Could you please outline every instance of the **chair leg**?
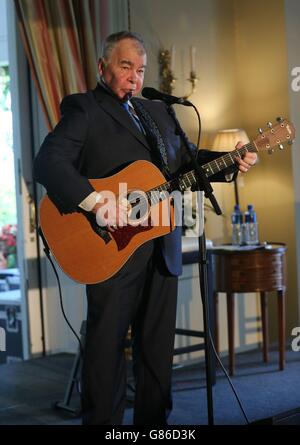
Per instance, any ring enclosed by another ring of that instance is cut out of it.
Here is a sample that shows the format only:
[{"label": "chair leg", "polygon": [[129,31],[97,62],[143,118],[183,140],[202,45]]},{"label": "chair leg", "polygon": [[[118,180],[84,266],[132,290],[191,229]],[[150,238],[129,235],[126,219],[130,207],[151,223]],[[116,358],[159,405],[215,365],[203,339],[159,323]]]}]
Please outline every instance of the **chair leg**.
[{"label": "chair leg", "polygon": [[235,364],[234,345],[234,335],[235,331],[234,326],[234,294],[232,293],[228,293],[226,294],[227,298],[227,312],[228,332],[228,336],[229,358],[229,374],[232,376],[234,373]]},{"label": "chair leg", "polygon": [[215,325],[214,324],[215,332],[215,346],[217,354],[219,355],[219,350],[220,352],[219,345],[219,320],[218,313],[219,301],[218,292],[214,292],[213,297],[214,307]]},{"label": "chair leg", "polygon": [[264,362],[268,362],[269,337],[268,332],[269,332],[268,319],[268,305],[267,296],[266,292],[260,292],[261,313],[262,325],[263,350],[263,358]]},{"label": "chair leg", "polygon": [[279,337],[279,369],[283,371],[285,364],[285,311],[285,292],[283,291],[279,291],[277,292],[278,298],[278,315]]}]

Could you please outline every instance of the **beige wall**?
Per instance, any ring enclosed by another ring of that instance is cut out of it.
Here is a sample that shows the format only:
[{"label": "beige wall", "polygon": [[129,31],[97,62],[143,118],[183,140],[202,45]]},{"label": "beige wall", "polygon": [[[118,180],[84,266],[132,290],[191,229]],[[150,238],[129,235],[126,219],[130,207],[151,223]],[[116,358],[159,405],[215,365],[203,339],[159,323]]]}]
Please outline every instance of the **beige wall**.
[{"label": "beige wall", "polygon": [[[158,65],[157,61],[159,49],[163,47],[168,48],[174,43],[176,50],[175,73],[177,80],[173,94],[181,96],[187,94],[190,90],[190,84],[185,80],[189,77],[190,69],[190,46],[195,45],[197,49],[196,62],[197,73],[199,78],[198,87],[192,98],[194,104],[198,107],[201,114],[204,129],[203,140],[204,146],[209,138],[207,133],[215,130],[217,122],[221,127],[227,127],[233,123],[237,102],[235,80],[236,74],[234,47],[234,30],[232,26],[233,0],[188,0],[184,2],[180,0],[165,1],[155,0],[132,0],[132,29],[141,33],[144,37],[148,47],[149,68],[146,75],[145,84],[159,88]],[[175,108],[191,139],[196,139],[197,122],[194,112],[190,109]]]},{"label": "beige wall", "polygon": [[[189,47],[194,44],[197,49],[196,69],[199,80],[197,90],[190,99],[198,108],[201,114],[203,131],[201,141],[201,147],[211,147],[213,136],[218,129],[237,127],[245,128],[251,140],[256,136],[258,127],[264,126],[279,115],[289,118],[287,53],[286,49],[283,0],[186,0],[161,1],[157,0],[131,0],[131,16],[132,30],[142,33],[148,45],[149,65],[145,84],[159,88],[157,56],[161,47],[169,48],[173,44],[176,48],[175,74],[177,79],[173,94],[181,96],[188,92],[189,86],[187,80],[190,69]],[[288,331],[297,324],[298,302],[296,273],[294,195],[292,178],[291,149],[282,152],[276,151],[271,157],[265,153],[261,154],[259,164],[242,178],[240,189],[242,207],[251,202],[258,212],[260,240],[285,242],[288,246],[288,296],[287,319]],[[218,217],[211,212],[207,213],[207,236],[217,242],[228,241],[230,234],[230,215],[233,204],[233,186],[215,184],[215,193],[226,217]],[[176,106],[176,111],[184,128],[192,140],[196,141],[197,121],[192,110]],[[273,339],[277,330],[277,314],[273,313],[273,321],[271,325]],[[274,298],[270,298],[272,312],[273,302]]]},{"label": "beige wall", "polygon": [[[274,120],[278,115],[289,118],[289,89],[284,9],[284,2],[280,0],[248,1],[236,1],[236,40],[238,75],[238,90],[240,126],[244,127],[252,139],[257,133],[257,128],[264,125],[269,120]],[[297,325],[298,302],[295,242],[295,196],[293,186],[292,161],[292,149],[288,146],[282,153],[277,149],[271,157],[265,153],[261,154],[259,164],[249,175],[245,176],[245,185],[241,192],[242,204],[253,202],[257,210],[260,226],[260,236],[262,240],[285,242],[288,246],[288,256],[287,332],[290,333],[292,327]],[[270,299],[272,302],[274,321],[271,325],[272,337],[277,331],[276,315],[274,305],[276,299]]]}]

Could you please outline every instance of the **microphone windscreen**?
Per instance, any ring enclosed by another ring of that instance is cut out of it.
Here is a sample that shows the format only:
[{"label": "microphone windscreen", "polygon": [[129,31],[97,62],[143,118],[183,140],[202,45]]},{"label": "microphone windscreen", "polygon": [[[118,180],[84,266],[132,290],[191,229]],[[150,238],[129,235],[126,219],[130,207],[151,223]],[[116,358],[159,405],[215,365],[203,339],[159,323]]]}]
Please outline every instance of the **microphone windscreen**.
[{"label": "microphone windscreen", "polygon": [[161,93],[153,88],[149,87],[144,87],[142,91],[142,96],[148,99],[161,99]]}]

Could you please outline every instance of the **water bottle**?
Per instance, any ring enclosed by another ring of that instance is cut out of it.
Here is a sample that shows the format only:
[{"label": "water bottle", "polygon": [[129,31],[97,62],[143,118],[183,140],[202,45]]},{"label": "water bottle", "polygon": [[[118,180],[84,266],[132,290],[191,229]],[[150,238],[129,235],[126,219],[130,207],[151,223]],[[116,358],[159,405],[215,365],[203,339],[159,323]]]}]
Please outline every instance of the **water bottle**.
[{"label": "water bottle", "polygon": [[253,205],[249,204],[245,213],[244,224],[244,243],[247,245],[255,245],[259,244],[258,235],[258,225],[257,220],[256,213],[254,210]]},{"label": "water bottle", "polygon": [[234,210],[232,214],[232,245],[241,245],[243,241],[242,236],[243,215],[240,209],[239,205],[236,204],[234,207]]}]

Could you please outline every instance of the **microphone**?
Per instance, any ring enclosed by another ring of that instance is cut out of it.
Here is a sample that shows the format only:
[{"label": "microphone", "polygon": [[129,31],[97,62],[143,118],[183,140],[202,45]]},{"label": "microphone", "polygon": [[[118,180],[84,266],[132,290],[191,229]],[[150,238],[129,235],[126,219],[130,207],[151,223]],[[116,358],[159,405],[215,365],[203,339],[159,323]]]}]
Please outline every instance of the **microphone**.
[{"label": "microphone", "polygon": [[177,97],[163,93],[153,88],[149,87],[145,87],[142,91],[142,96],[148,99],[153,100],[160,100],[164,101],[167,105],[178,104],[186,106],[193,106],[193,104],[187,100],[181,97]]},{"label": "microphone", "polygon": [[129,93],[126,93],[122,100],[122,102],[126,102],[131,99],[132,95],[132,92],[127,92]]}]

